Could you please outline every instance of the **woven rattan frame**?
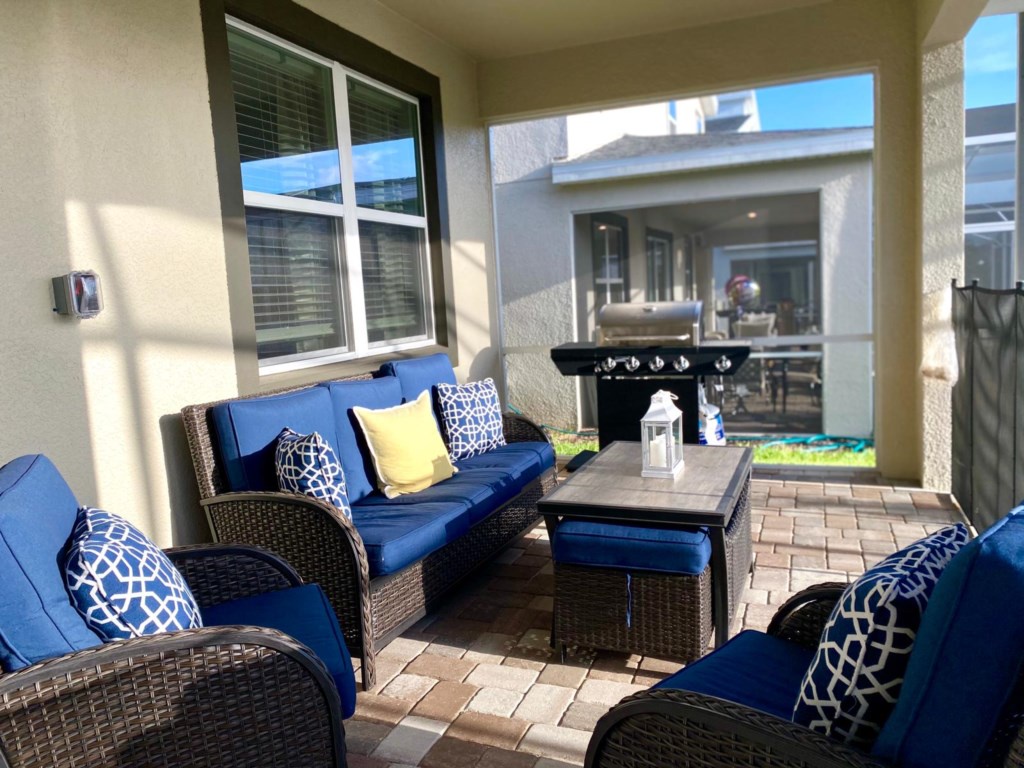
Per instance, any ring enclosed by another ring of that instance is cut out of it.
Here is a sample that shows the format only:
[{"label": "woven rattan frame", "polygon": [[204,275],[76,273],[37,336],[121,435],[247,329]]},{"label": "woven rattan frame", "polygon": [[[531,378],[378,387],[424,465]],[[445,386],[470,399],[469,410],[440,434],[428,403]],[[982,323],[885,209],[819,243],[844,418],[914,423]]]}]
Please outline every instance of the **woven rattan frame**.
[{"label": "woven rattan frame", "polygon": [[[200,493],[216,541],[238,542],[270,550],[293,565],[304,581],[319,584],[336,610],[349,650],[360,657],[364,689],[375,687],[375,651],[432,609],[446,592],[537,521],[537,500],[556,485],[556,475],[553,467],[460,538],[397,573],[370,580],[366,554],[360,536],[351,521],[329,504],[300,495],[279,493],[228,493],[214,444],[209,417],[210,408],[227,400],[190,406],[181,410]],[[503,425],[506,442],[549,441],[544,431],[528,419],[516,414],[503,414]],[[280,390],[275,393],[308,389],[310,385]],[[365,380],[370,376],[362,375],[336,381]]]},{"label": "woven rattan frame", "polygon": [[[712,578],[710,565],[699,575],[673,574],[578,565],[555,562],[554,639],[558,643],[692,661],[704,654],[712,633]],[[726,531],[726,556],[730,587],[729,597],[730,617],[734,616],[746,583],[752,555],[749,475],[743,486]]]},{"label": "woven rattan frame", "polygon": [[[218,626],[116,642],[45,661],[0,677],[0,764],[12,768],[123,768],[127,766],[197,768],[215,765],[225,768],[271,765],[292,768],[345,766],[344,730],[337,688],[321,661],[303,645],[280,633],[262,628]],[[185,575],[202,574],[199,581],[189,583],[201,605],[230,593],[241,595],[259,583],[291,586],[295,572],[268,553],[245,553],[242,548],[213,546],[169,550],[169,554]],[[217,572],[221,582],[231,582],[231,574],[240,574],[244,587],[207,590]]]}]

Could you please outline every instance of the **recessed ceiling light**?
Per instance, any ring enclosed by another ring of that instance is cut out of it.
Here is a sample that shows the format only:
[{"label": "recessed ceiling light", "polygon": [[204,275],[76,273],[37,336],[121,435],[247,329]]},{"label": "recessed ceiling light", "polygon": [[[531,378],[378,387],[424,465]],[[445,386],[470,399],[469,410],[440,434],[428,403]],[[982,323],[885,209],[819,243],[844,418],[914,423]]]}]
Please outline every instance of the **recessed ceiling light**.
[{"label": "recessed ceiling light", "polygon": [[759,216],[758,215],[757,211],[751,211],[747,213],[747,218],[751,219],[755,219]]},{"label": "recessed ceiling light", "polygon": [[607,229],[607,225],[602,224],[598,226],[598,230],[601,231],[606,231]]}]

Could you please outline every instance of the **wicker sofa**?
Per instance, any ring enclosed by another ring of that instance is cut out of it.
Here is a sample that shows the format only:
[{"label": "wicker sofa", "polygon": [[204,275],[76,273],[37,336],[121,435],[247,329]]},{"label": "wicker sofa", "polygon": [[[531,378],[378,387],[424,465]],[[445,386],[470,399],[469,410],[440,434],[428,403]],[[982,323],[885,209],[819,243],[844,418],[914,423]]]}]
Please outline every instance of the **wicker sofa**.
[{"label": "wicker sofa", "polygon": [[[270,629],[232,625],[168,632],[102,644],[70,603],[58,564],[77,513],[77,503],[55,468],[42,456],[19,458],[0,469],[0,572],[4,585],[0,615],[0,645],[5,673],[0,674],[0,765],[11,768],[108,768],[130,765],[183,768],[215,765],[236,768],[258,765],[336,768],[346,765],[342,704],[338,686],[322,660],[292,637]],[[185,579],[206,619],[214,607],[237,606],[287,592],[310,590],[288,564],[271,553],[237,545],[206,545],[165,550]],[[349,666],[349,691],[355,695]]]},{"label": "wicker sofa", "polygon": [[[189,406],[182,413],[200,493],[215,541],[245,543],[274,551],[293,564],[305,581],[320,584],[335,608],[352,655],[361,657],[363,687],[369,691],[375,684],[375,649],[382,647],[437,605],[447,591],[538,521],[537,500],[555,485],[554,453],[544,432],[523,416],[504,414],[503,423],[506,446],[458,465],[457,475],[420,493],[388,500],[374,489],[361,496],[360,487],[375,480],[368,452],[350,409],[354,404],[378,409],[414,399],[421,391],[439,382],[455,383],[454,371],[444,355],[388,363],[377,372],[254,396]],[[353,515],[351,520],[329,504],[311,498],[278,492],[263,468],[242,478],[232,476],[230,447],[224,448],[223,435],[238,426],[225,427],[224,410],[252,408],[271,409],[248,451],[252,454],[264,453],[282,427],[333,433],[341,446],[338,454],[346,475]],[[417,546],[391,558],[386,550],[409,526],[393,533],[381,528],[416,517],[436,530],[432,537],[419,530],[409,534]],[[452,505],[468,505],[469,512],[452,513]],[[301,399],[306,416],[294,410]]]},{"label": "wicker sofa", "polygon": [[1024,590],[1024,504],[958,552],[940,574],[916,635],[894,706],[868,752],[853,748],[789,719],[808,662],[813,657],[845,584],[821,584],[798,593],[778,610],[765,634],[749,630],[734,637],[726,646],[648,690],[626,697],[597,723],[586,757],[586,768],[652,768],[656,766],[800,766],[881,768],[938,766],[1019,768],[1024,762],[1024,615],[1019,609]]}]

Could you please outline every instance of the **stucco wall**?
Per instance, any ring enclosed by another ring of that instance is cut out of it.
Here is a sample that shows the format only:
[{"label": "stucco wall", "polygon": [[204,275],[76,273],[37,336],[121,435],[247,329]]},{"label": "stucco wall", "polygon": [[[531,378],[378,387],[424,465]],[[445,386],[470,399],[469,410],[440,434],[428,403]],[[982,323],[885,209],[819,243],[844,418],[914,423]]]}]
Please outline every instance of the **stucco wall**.
[{"label": "stucco wall", "polygon": [[[6,117],[0,123],[0,205],[5,213],[0,233],[0,262],[8,281],[0,307],[1,395],[5,404],[0,443],[0,463],[27,451],[53,456],[82,502],[103,505],[136,521],[161,544],[186,543],[207,537],[177,411],[185,405],[238,394],[204,47],[196,0],[38,0],[0,0],[0,108]],[[478,118],[475,62],[370,0],[307,3],[312,9],[441,77],[461,377],[498,376],[490,192],[485,133]],[[95,320],[77,323],[51,313],[49,278],[75,268],[99,271],[108,308]]]},{"label": "stucco wall", "polygon": [[879,469],[892,478],[919,478],[923,464],[923,427],[921,399],[907,396],[909,383],[919,381],[920,245],[919,192],[921,185],[919,106],[921,102],[917,5],[886,0],[835,0],[829,3],[772,15],[616,41],[614,57],[607,56],[607,45],[594,45],[485,62],[480,67],[481,110],[485,119],[505,120],[686,95],[713,93],[800,78],[868,70],[876,72],[876,143],[875,208],[876,271],[874,281],[875,321],[880,333],[876,350],[876,435]]},{"label": "stucco wall", "polygon": [[[671,227],[662,206],[736,197],[803,192],[820,192],[820,251],[824,334],[863,334],[871,332],[871,158],[863,155],[688,174],[680,174],[599,184],[555,185],[540,172],[526,180],[496,185],[502,294],[505,309],[506,367],[510,398],[534,417],[555,425],[574,427],[579,423],[574,380],[562,377],[548,360],[547,348],[577,338],[590,339],[593,331],[593,283],[587,271],[591,258],[589,233],[574,225],[574,215],[597,211],[616,211],[629,221],[631,299],[645,300],[645,226]],[[872,435],[872,351],[869,343],[831,344],[823,360],[825,430],[835,434],[865,436]],[[704,291],[711,292],[710,250],[698,249],[696,269]],[[726,237],[710,244],[734,244],[739,239]],[[579,323],[576,306],[584,311],[586,325]],[[642,208],[655,205],[660,219]],[[674,228],[678,243],[684,231]]]}]

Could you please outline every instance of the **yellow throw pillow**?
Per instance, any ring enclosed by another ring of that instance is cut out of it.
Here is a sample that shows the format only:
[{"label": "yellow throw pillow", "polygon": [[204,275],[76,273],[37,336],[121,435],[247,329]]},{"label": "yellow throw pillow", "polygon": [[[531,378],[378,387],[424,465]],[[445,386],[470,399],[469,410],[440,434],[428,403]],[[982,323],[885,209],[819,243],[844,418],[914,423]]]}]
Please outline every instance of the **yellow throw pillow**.
[{"label": "yellow throw pillow", "polygon": [[380,488],[388,498],[423,490],[451,476],[457,471],[452,464],[432,412],[430,393],[427,389],[415,401],[394,407],[376,410],[359,407],[352,408],[366,437],[376,470]]}]

